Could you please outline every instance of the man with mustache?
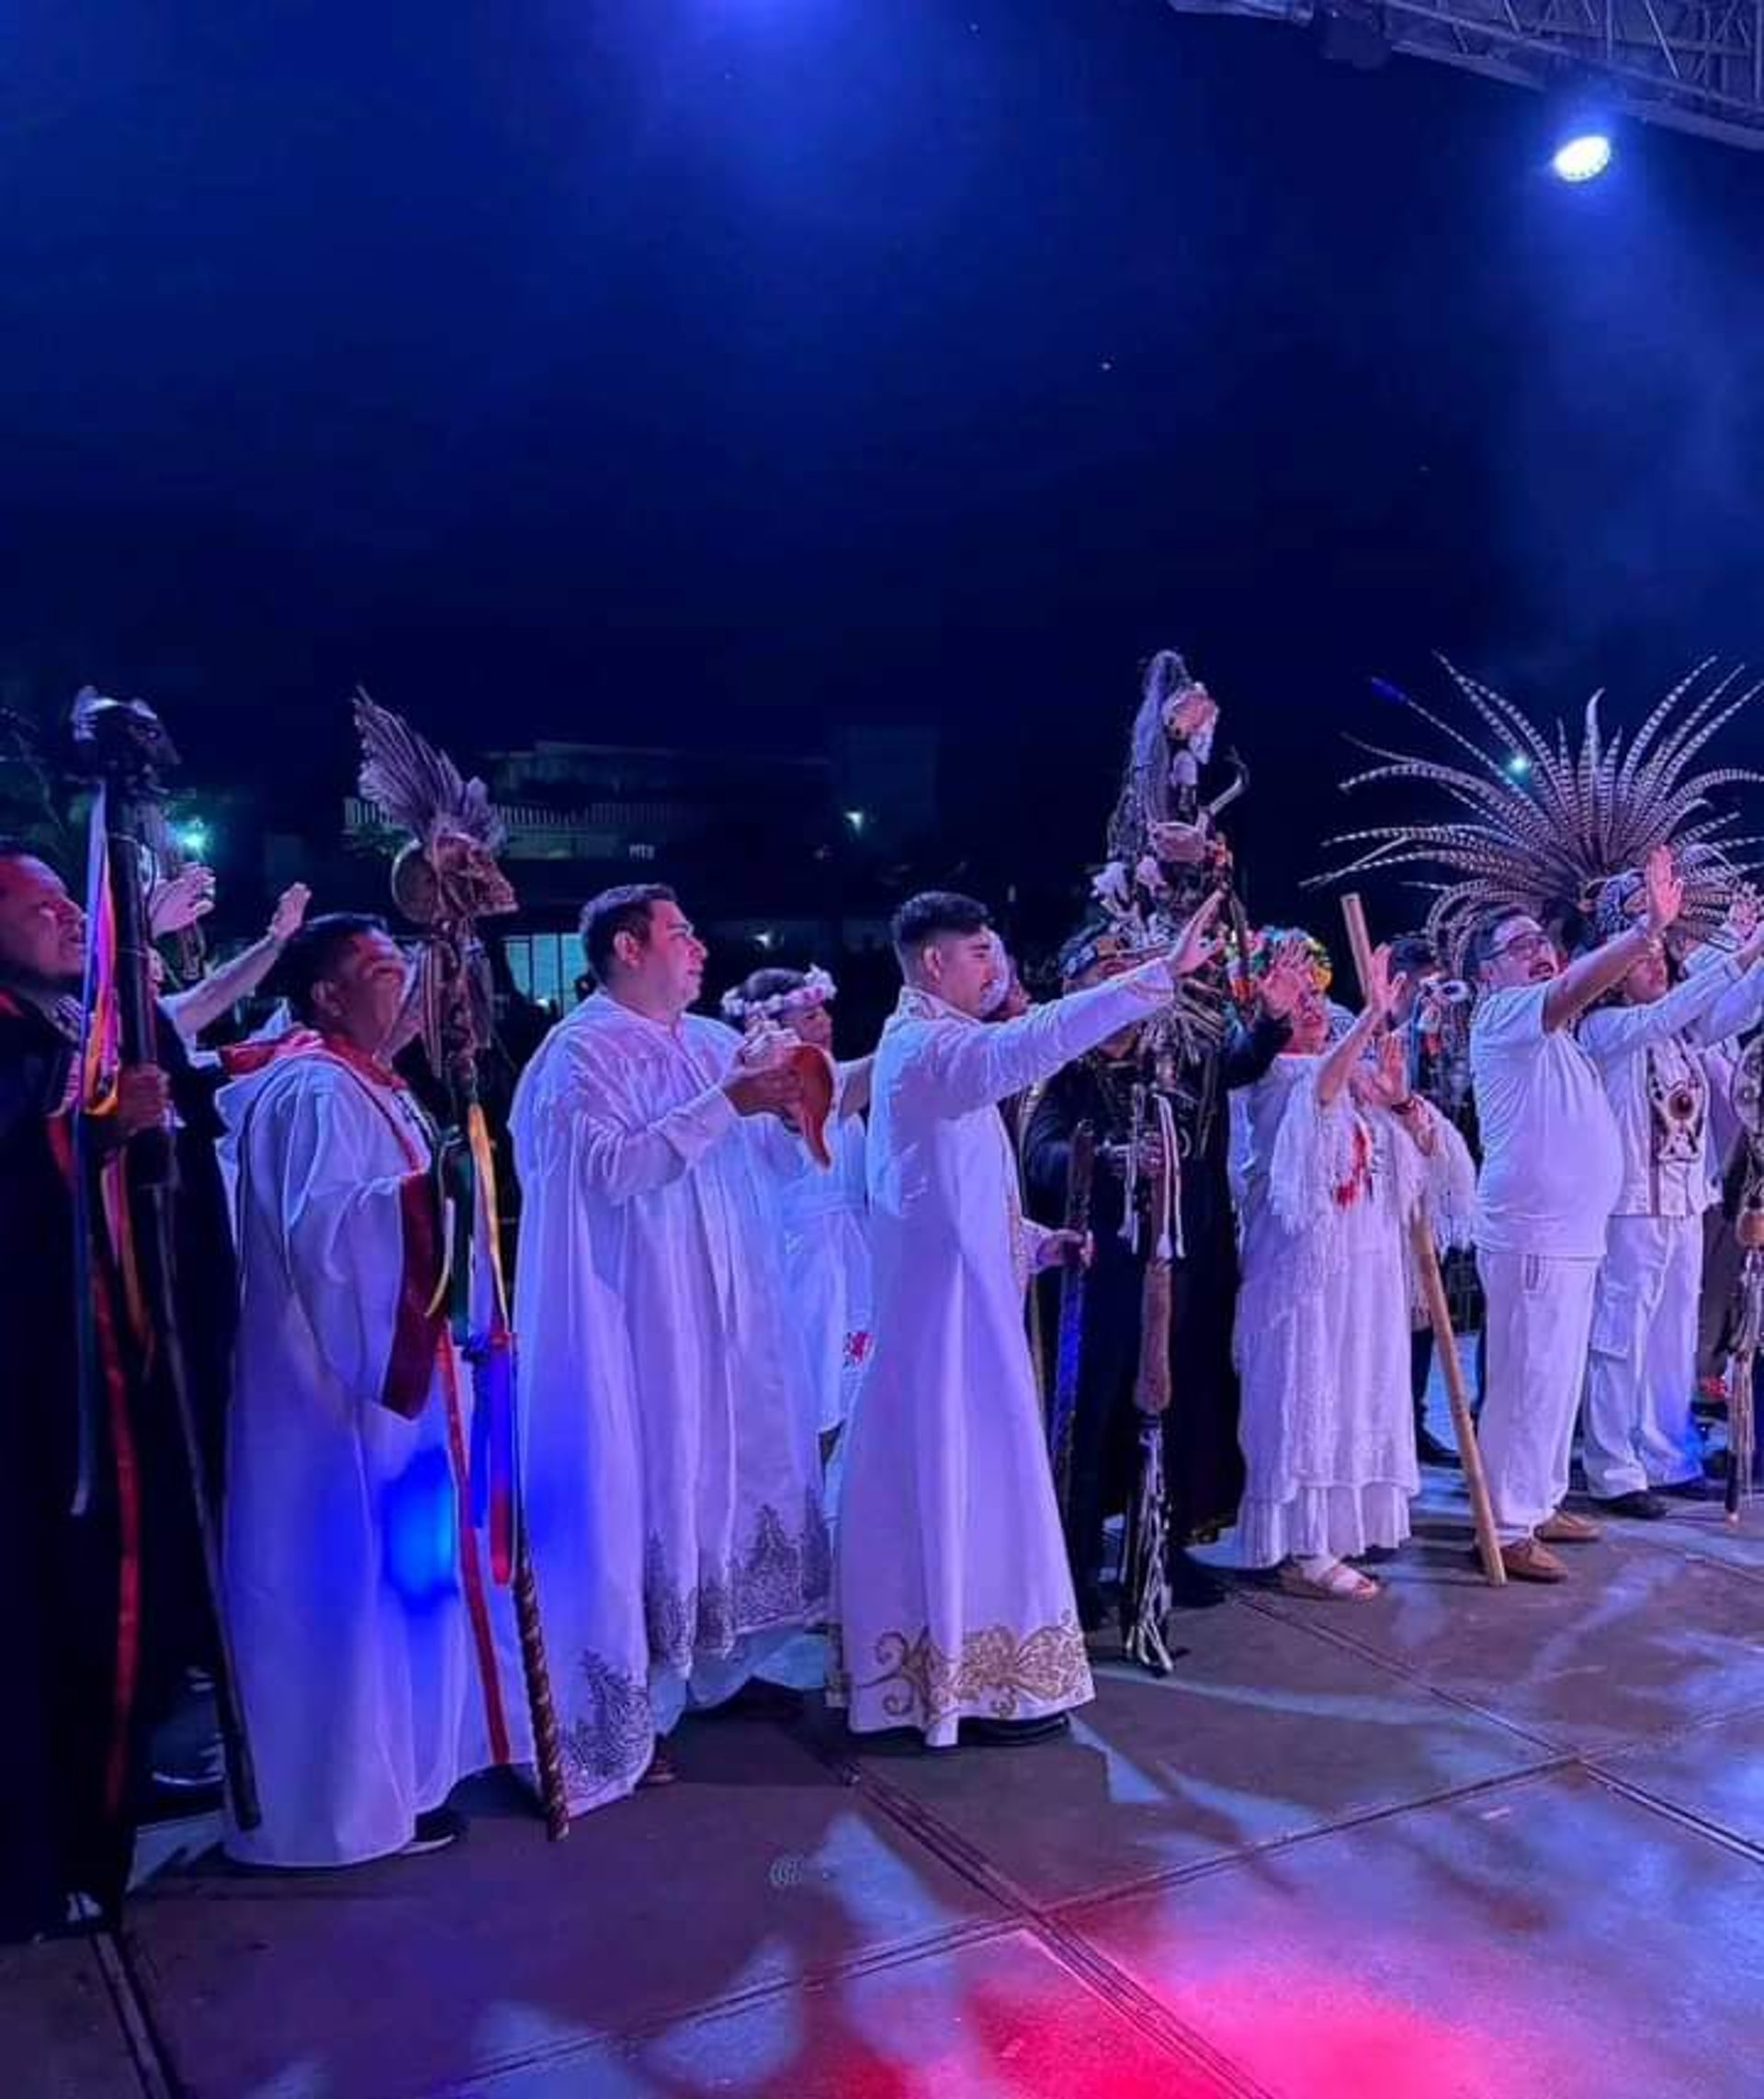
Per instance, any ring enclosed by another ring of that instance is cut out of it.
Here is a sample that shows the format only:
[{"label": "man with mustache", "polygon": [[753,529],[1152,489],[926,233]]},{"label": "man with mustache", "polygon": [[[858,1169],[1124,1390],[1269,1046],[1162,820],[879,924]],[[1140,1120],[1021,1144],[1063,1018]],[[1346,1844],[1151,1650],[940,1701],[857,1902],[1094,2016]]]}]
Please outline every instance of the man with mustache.
[{"label": "man with mustache", "polygon": [[1572,1435],[1586,1371],[1596,1285],[1623,1180],[1623,1154],[1618,1128],[1595,1063],[1574,1036],[1574,1022],[1628,976],[1679,916],[1684,887],[1665,848],[1647,860],[1637,922],[1565,966],[1552,935],[1525,911],[1488,919],[1471,935],[1465,965],[1480,993],[1471,1032],[1471,1066],[1483,1151],[1478,1188],[1478,1262],[1487,1302],[1487,1382],[1479,1438],[1502,1553],[1510,1577],[1559,1583],[1567,1572],[1550,1546],[1596,1540],[1599,1526],[1561,1507],[1568,1484]]}]

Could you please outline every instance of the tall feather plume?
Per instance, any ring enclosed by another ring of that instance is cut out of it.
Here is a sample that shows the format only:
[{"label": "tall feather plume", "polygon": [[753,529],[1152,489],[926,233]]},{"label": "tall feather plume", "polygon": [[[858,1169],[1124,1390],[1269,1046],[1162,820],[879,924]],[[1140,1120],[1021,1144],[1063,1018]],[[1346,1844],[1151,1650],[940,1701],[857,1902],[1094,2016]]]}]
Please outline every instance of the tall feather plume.
[{"label": "tall feather plume", "polygon": [[426,845],[442,827],[464,832],[493,853],[504,843],[504,829],[481,779],[464,780],[451,761],[415,732],[398,716],[374,703],[363,689],[358,688],[352,703],[363,755],[358,777],[359,792],[391,825],[406,829]]},{"label": "tall feather plume", "polygon": [[1730,764],[1692,772],[1691,762],[1764,685],[1740,689],[1736,669],[1705,685],[1713,660],[1703,660],[1658,702],[1632,737],[1604,731],[1596,694],[1585,708],[1577,750],[1559,721],[1548,736],[1511,702],[1441,658],[1442,669],[1491,742],[1486,743],[1392,687],[1387,693],[1453,749],[1449,758],[1413,754],[1351,740],[1380,762],[1344,780],[1346,792],[1396,784],[1434,791],[1450,806],[1438,817],[1340,833],[1326,841],[1338,862],[1308,886],[1316,886],[1396,869],[1430,871],[1430,878],[1410,880],[1432,897],[1426,925],[1430,938],[1457,965],[1475,926],[1493,915],[1521,910],[1548,920],[1587,913],[1610,878],[1637,867],[1657,846],[1670,846],[1686,886],[1684,925],[1700,938],[1719,938],[1735,890],[1756,868],[1745,856],[1759,841],[1732,835],[1740,812],[1713,810],[1711,796],[1724,789],[1764,783],[1764,773]]}]

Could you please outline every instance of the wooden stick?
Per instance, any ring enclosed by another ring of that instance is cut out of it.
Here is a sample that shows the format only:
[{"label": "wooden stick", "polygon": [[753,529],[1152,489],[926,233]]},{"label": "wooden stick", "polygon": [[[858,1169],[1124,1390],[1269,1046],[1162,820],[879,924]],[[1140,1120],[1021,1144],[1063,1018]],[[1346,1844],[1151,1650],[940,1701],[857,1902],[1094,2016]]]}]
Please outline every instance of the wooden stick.
[{"label": "wooden stick", "polygon": [[[1425,1215],[1417,1215],[1409,1224],[1411,1253],[1420,1283],[1446,1384],[1453,1428],[1471,1503],[1477,1549],[1486,1577],[1493,1586],[1504,1586],[1507,1579],[1464,1373],[1431,1231]],[[1361,896],[1352,892],[1342,897],[1343,915],[1363,996],[1369,984],[1373,951]]]}]

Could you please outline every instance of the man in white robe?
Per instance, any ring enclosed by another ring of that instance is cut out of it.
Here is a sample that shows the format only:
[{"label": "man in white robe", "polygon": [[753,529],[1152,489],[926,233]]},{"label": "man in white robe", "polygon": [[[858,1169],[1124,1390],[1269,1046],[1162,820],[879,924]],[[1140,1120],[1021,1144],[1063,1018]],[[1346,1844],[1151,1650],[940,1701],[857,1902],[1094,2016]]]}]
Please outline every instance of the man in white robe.
[{"label": "man in white robe", "polygon": [[1479,1439],[1503,1560],[1510,1578],[1548,1583],[1565,1580],[1567,1570],[1550,1546],[1589,1542],[1600,1536],[1597,1523],[1561,1506],[1567,1490],[1573,1430],[1587,1371],[1596,1285],[1623,1177],[1621,1136],[1596,1066],[1573,1034],[1573,1023],[1630,973],[1677,919],[1683,887],[1664,851],[1651,856],[1645,878],[1645,915],[1634,926],[1564,967],[1551,935],[1526,913],[1509,913],[1477,929],[1466,962],[1480,992],[1472,1026],[1470,1057],[1482,1146],[1476,1240],[1487,1308],[1487,1376]]},{"label": "man in white robe", "polygon": [[777,1205],[753,1119],[790,1112],[801,1090],[787,1066],[747,1064],[736,1032],[687,1010],[700,994],[706,952],[671,891],[653,884],[605,892],[583,910],[583,945],[599,988],[553,1030],[520,1080],[512,1120],[523,1198],[515,1318],[522,1336],[527,1530],[543,1603],[573,1813],[670,1775],[658,1744],[687,1706],[725,1700],[755,1675],[801,1684],[804,1629],[825,1619],[830,1550],[820,1493],[817,1408],[786,1308]]},{"label": "man in white robe", "polygon": [[906,987],[876,1055],[869,1150],[876,1339],[849,1423],[835,1573],[835,1660],[828,1694],[855,1732],[915,1728],[934,1749],[967,1740],[1023,1741],[1054,1734],[1093,1692],[1056,1500],[1023,1312],[1030,1272],[1080,1254],[1070,1235],[1035,1225],[1022,1214],[1016,1161],[998,1105],[1170,1001],[1178,976],[1204,959],[1213,902],[1189,925],[1178,953],[996,1025],[982,1021],[998,965],[985,907],[967,897],[933,893],[903,906],[893,932]]},{"label": "man in white robe", "polygon": [[242,1304],[229,1433],[223,1586],[264,1815],[255,1830],[227,1823],[227,1852],[249,1865],[318,1868],[439,1847],[460,1834],[447,1799],[459,1779],[496,1763],[530,1760],[530,1736],[516,1669],[508,1597],[492,1584],[485,1548],[469,1520],[466,1456],[471,1447],[471,1388],[435,1303],[446,1224],[436,1188],[435,1135],[422,1108],[378,1055],[394,1030],[405,991],[404,960],[379,920],[338,916],[313,921],[288,944],[283,965],[296,1026],[259,1069],[222,1092],[234,1171]]}]

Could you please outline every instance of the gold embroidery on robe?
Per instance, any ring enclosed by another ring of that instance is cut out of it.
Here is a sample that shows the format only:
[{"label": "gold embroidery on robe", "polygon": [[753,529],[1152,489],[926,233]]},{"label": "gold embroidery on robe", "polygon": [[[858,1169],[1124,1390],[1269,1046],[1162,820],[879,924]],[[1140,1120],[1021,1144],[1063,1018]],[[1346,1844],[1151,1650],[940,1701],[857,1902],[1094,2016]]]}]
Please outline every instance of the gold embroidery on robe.
[{"label": "gold embroidery on robe", "polygon": [[914,1636],[890,1631],[877,1640],[875,1654],[882,1674],[850,1687],[883,1691],[882,1710],[900,1724],[926,1727],[963,1709],[983,1706],[990,1717],[1008,1720],[1018,1716],[1024,1703],[1044,1706],[1080,1698],[1091,1682],[1084,1639],[1076,1619],[1069,1614],[1019,1639],[1014,1630],[1001,1624],[966,1635],[959,1659],[938,1648],[925,1629]]}]

